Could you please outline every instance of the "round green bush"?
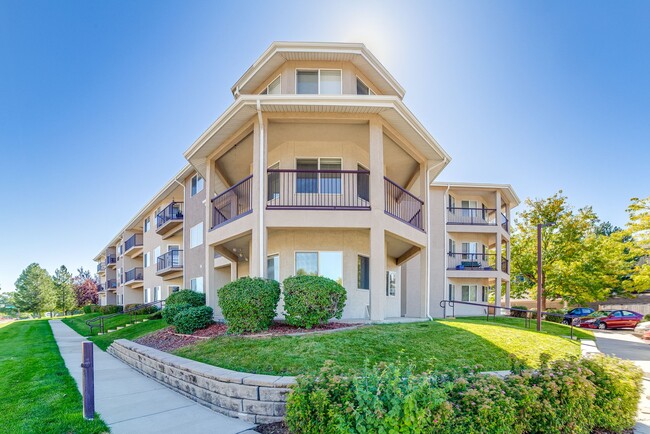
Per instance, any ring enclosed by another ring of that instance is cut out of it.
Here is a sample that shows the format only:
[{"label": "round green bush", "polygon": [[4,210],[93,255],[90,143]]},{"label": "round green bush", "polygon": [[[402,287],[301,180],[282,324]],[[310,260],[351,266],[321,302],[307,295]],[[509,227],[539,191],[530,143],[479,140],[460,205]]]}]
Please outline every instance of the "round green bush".
[{"label": "round green bush", "polygon": [[169,295],[165,301],[166,306],[177,304],[188,304],[195,307],[202,306],[206,304],[205,298],[205,294],[197,292],[188,289],[184,289],[173,293]]},{"label": "round green bush", "polygon": [[99,312],[105,315],[118,313],[123,311],[123,306],[113,305],[105,305],[107,306],[103,306],[99,307]]},{"label": "round green bush", "polygon": [[258,278],[243,277],[227,284],[218,290],[218,302],[225,320],[228,326],[228,331],[232,333],[255,332],[268,329],[276,313],[276,309],[280,296],[280,290],[279,283],[273,280]]},{"label": "round green bush", "polygon": [[213,322],[213,310],[210,306],[205,306],[191,307],[184,309],[177,313],[173,320],[177,332],[183,334],[191,334],[195,331],[206,327]]},{"label": "round green bush", "polygon": [[196,306],[186,303],[181,304],[171,304],[170,306],[168,303],[162,311],[162,317],[167,324],[174,325],[174,319],[176,315],[182,311]]},{"label": "round green bush", "polygon": [[311,328],[317,325],[326,323],[330,319],[334,318],[341,319],[347,296],[346,289],[332,279],[319,276],[300,275],[290,277],[284,280],[285,319],[288,324],[300,327]]}]

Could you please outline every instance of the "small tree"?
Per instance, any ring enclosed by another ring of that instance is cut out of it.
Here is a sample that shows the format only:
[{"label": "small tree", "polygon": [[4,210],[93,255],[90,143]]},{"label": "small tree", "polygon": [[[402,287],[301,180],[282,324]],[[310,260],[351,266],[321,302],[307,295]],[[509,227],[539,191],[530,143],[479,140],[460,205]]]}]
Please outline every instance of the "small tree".
[{"label": "small tree", "polygon": [[634,253],[637,260],[629,280],[625,282],[625,287],[632,292],[642,292],[650,289],[650,196],[644,199],[632,198],[631,203],[627,210],[630,217],[626,230],[627,234],[634,239],[636,249]]},{"label": "small tree", "polygon": [[14,294],[14,299],[16,307],[24,312],[31,312],[40,316],[45,311],[50,307],[50,302],[49,298],[51,295],[52,281],[46,270],[42,268],[36,263],[32,263],[23,270],[15,283],[16,290]]},{"label": "small tree", "polygon": [[73,288],[77,307],[78,306],[84,306],[88,304],[97,304],[98,300],[98,286],[97,279],[92,277],[89,271],[85,270],[82,267],[77,270],[77,275],[73,280]]},{"label": "small tree", "polygon": [[64,315],[69,311],[73,310],[77,305],[77,300],[73,285],[73,279],[71,274],[63,264],[57,269],[52,277],[54,296],[54,303],[57,310],[61,311]]}]

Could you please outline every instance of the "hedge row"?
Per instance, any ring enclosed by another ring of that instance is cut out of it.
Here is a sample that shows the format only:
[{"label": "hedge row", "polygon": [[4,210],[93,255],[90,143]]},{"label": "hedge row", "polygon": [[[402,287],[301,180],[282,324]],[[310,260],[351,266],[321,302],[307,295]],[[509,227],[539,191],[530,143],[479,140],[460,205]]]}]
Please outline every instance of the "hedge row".
[{"label": "hedge row", "polygon": [[124,311],[122,306],[112,305],[101,306],[93,304],[83,306],[83,312],[86,314],[93,313],[112,314]]},{"label": "hedge row", "polygon": [[505,378],[469,371],[441,374],[413,374],[411,367],[398,362],[394,364],[379,364],[372,368],[368,367],[353,375],[335,368],[332,363],[328,364],[317,374],[298,377],[297,384],[288,399],[286,421],[292,433],[411,433],[432,432],[445,434],[458,433],[509,433],[587,434],[596,429],[618,432],[633,427],[641,391],[642,372],[633,363],[602,355],[587,358],[557,361],[549,364],[547,355],[542,358],[540,369],[526,370],[513,367],[513,374]]}]

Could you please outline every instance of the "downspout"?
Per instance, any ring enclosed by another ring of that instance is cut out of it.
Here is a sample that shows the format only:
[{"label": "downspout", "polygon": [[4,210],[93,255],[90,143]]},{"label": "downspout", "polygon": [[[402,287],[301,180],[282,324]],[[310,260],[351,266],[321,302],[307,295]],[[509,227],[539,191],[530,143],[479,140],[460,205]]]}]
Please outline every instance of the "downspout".
[{"label": "downspout", "polygon": [[184,242],[185,238],[185,229],[186,227],[184,218],[186,214],[186,210],[185,206],[186,202],[186,196],[185,194],[186,192],[184,183],[179,182],[178,179],[173,180],[183,188],[183,198],[184,202],[183,213],[183,248],[182,252],[183,262],[183,287],[185,287],[185,277],[186,279],[185,266],[186,262],[185,261],[185,256],[186,250]]},{"label": "downspout", "polygon": [[431,224],[429,198],[430,200],[430,171],[448,162],[445,156],[441,162],[431,167],[427,170],[425,175],[426,197],[426,203],[428,208],[426,213],[427,219],[427,250],[426,257],[427,261],[426,278],[426,316],[430,321],[433,320],[430,313],[431,271],[430,257],[431,243]]},{"label": "downspout", "polygon": [[258,227],[260,239],[259,246],[259,277],[264,277],[264,266],[266,259],[264,252],[264,173],[264,169],[265,133],[260,101],[259,98],[256,102],[256,107],[260,131],[259,144],[259,178],[258,182],[259,190],[259,220],[259,227]]}]

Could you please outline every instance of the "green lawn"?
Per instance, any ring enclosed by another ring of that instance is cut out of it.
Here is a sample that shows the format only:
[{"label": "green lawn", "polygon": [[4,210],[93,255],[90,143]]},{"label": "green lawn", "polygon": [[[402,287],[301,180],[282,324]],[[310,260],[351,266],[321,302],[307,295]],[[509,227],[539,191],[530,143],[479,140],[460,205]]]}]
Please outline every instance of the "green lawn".
[{"label": "green lawn", "polygon": [[[555,359],[580,354],[580,343],[561,337],[569,334],[569,327],[545,322],[542,333],[524,327],[524,320],[516,318],[500,318],[496,321],[474,318],[463,318],[452,320],[438,320],[431,322],[377,325],[364,327],[354,330],[319,335],[265,338],[219,337],[177,350],[176,355],[234,370],[265,374],[293,375],[318,370],[326,360],[334,360],[340,366],[353,369],[362,367],[366,360],[372,363],[395,360],[399,357],[413,362],[418,370],[456,368],[480,364],[484,370],[505,370],[510,368],[509,354],[513,354],[524,360],[531,367],[536,367],[540,353],[548,351]],[[590,339],[594,336],[585,330],[576,330],[577,337]]]},{"label": "green lawn", "polygon": [[149,320],[149,321],[133,325],[120,330],[99,336],[93,336],[88,338],[104,351],[109,347],[114,340],[119,339],[123,339],[134,340],[142,336],[168,326],[163,319],[157,320]]},{"label": "green lawn", "polygon": [[4,434],[15,433],[99,433],[108,432],[108,428],[98,416],[94,421],[84,421],[82,413],[82,399],[73,379],[69,374],[61,357],[47,320],[27,320],[0,325],[0,432]]},{"label": "green lawn", "polygon": [[[61,321],[83,336],[93,336],[97,335],[99,328],[94,326],[92,335],[90,333],[90,328],[86,323],[87,320],[103,315],[100,313],[91,313],[87,314],[62,319],[64,320]],[[130,315],[118,315],[118,316],[111,318],[105,320],[105,330],[114,329],[119,326],[124,326],[131,321]],[[138,320],[146,319],[150,317],[150,313],[146,315],[137,315]]]}]

